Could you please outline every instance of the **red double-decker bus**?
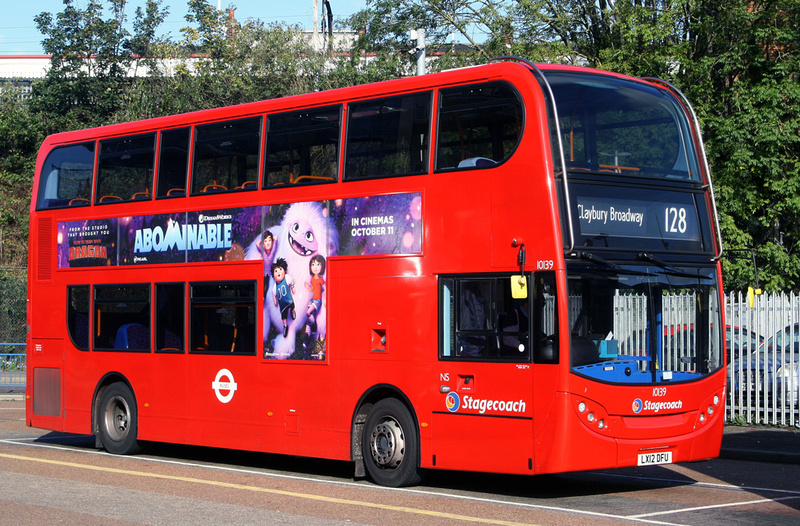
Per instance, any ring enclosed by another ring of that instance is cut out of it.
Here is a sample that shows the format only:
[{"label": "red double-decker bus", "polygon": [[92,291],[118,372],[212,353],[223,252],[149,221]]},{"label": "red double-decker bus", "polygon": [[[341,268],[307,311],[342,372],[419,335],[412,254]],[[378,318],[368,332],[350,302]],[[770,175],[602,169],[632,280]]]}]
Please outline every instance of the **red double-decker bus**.
[{"label": "red double-decker bus", "polygon": [[710,178],[694,113],[682,95],[668,84],[582,68],[535,64],[509,59],[476,67],[380,83],[54,135],[44,141],[37,163],[30,226],[27,424],[41,428],[96,435],[97,445],[113,453],[133,453],[141,441],[159,441],[353,461],[356,474],[390,486],[416,484],[425,470],[445,469],[532,474],[689,461],[717,456],[721,442],[725,383],[719,233]]}]

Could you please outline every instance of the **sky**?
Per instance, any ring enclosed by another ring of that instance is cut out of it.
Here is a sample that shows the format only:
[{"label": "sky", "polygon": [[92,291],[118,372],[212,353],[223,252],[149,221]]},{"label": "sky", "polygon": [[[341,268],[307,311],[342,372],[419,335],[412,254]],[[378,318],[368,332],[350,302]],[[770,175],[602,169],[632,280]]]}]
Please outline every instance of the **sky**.
[{"label": "sky", "polygon": [[[63,0],[5,0],[0,21],[0,55],[33,55],[42,54],[41,42],[43,36],[37,29],[33,17],[45,11],[55,15],[63,10]],[[313,20],[313,0],[282,1],[278,0],[207,0],[215,6],[219,4],[226,10],[229,4],[236,6],[235,16],[237,20],[258,19],[266,23],[283,22],[293,25],[299,25],[306,29],[311,29]],[[162,31],[176,40],[180,38],[180,28],[187,26],[184,17],[187,11],[188,0],[162,0],[161,7],[168,7],[170,13],[161,26]],[[335,20],[342,19],[366,7],[366,0],[329,0]],[[133,20],[136,7],[145,6],[145,0],[128,0],[127,14],[128,22]],[[82,10],[87,4],[88,0],[73,0],[73,4]],[[322,0],[319,1],[321,15],[322,9]]]}]

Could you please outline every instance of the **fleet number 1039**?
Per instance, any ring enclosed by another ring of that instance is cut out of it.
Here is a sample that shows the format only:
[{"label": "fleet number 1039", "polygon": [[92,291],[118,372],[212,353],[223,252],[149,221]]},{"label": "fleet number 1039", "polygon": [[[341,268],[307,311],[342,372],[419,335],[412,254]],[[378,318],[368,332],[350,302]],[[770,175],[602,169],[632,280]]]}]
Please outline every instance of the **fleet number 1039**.
[{"label": "fleet number 1039", "polygon": [[667,232],[684,234],[687,230],[687,212],[686,208],[680,207],[667,207],[665,210],[665,227]]}]

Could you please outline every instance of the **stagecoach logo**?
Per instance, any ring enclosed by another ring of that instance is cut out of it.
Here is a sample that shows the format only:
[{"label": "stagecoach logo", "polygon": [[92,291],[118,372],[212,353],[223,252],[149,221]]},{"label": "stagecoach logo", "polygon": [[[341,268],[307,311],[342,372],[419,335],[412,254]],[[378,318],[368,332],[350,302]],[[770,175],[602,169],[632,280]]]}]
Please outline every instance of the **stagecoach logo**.
[{"label": "stagecoach logo", "polygon": [[[231,372],[227,369],[221,369],[217,374],[214,381],[212,384],[212,388],[215,392],[218,399],[221,403],[227,403],[231,401],[237,388],[237,385]],[[222,391],[228,391],[228,393],[223,396]],[[223,377],[227,381],[222,381]]]},{"label": "stagecoach logo", "polygon": [[459,410],[460,404],[460,398],[458,394],[452,392],[447,394],[445,403],[447,408],[450,412],[455,412]]},{"label": "stagecoach logo", "polygon": [[451,392],[446,395],[445,400],[446,407],[449,411],[454,413],[462,409],[468,411],[477,411],[478,414],[485,414],[486,412],[495,413],[499,412],[504,413],[525,413],[526,409],[526,402],[523,400],[501,400],[477,398],[464,394],[463,399],[456,393]]},{"label": "stagecoach logo", "polygon": [[653,413],[658,413],[662,410],[678,410],[682,409],[682,400],[664,401],[655,401],[647,400],[643,401],[637,397],[632,404],[632,409],[634,413],[638,414],[643,411]]}]

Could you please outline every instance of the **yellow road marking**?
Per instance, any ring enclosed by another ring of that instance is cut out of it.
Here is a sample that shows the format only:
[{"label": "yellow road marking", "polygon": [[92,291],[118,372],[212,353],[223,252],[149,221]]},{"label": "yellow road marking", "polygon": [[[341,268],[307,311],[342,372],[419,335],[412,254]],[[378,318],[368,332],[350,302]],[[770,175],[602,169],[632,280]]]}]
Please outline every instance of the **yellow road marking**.
[{"label": "yellow road marking", "polygon": [[242,490],[265,493],[332,503],[395,511],[399,512],[472,522],[509,526],[523,526],[523,523],[468,516],[415,508],[376,503],[311,494],[225,482],[195,478],[145,472],[98,466],[86,465],[77,463],[0,453],[0,457],[12,459],[94,471],[150,478],[184,482]]}]

